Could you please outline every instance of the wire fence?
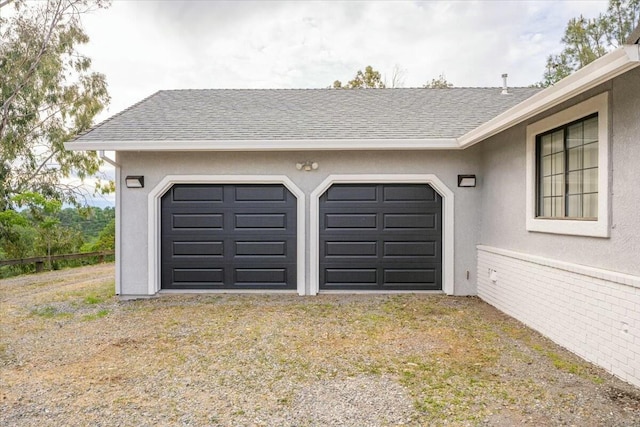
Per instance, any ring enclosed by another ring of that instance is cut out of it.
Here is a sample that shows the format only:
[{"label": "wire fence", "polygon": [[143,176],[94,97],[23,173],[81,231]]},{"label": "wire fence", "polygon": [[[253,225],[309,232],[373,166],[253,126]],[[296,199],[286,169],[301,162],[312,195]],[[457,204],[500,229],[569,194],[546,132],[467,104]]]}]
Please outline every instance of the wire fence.
[{"label": "wire fence", "polygon": [[98,252],[94,252],[54,255],[48,256],[33,257],[18,259],[0,260],[0,277],[8,277],[20,274],[31,273],[38,273],[47,269],[56,270],[61,268],[109,262],[114,260],[114,251],[102,251]]}]

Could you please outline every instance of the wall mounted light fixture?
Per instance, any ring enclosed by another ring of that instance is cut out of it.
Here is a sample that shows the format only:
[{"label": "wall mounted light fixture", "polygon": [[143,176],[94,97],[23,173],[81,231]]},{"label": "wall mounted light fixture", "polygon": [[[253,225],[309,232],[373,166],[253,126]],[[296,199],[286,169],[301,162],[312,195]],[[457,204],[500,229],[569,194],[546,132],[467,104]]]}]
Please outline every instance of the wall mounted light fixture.
[{"label": "wall mounted light fixture", "polygon": [[474,175],[458,175],[458,187],[476,187],[476,176]]},{"label": "wall mounted light fixture", "polygon": [[126,176],[125,181],[127,189],[128,188],[143,188],[144,186],[144,176]]},{"label": "wall mounted light fixture", "polygon": [[298,162],[296,165],[297,170],[301,170],[308,171],[317,170],[319,166],[320,165],[316,162],[307,161],[303,162]]}]

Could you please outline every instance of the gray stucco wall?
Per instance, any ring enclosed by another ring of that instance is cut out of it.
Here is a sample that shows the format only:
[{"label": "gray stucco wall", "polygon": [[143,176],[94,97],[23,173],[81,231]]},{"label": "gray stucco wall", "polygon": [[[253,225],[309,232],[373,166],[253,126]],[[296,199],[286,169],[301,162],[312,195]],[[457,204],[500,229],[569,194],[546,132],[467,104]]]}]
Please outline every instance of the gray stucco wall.
[{"label": "gray stucco wall", "polygon": [[[121,295],[147,295],[148,242],[147,229],[147,208],[149,192],[167,175],[287,175],[306,195],[306,254],[305,258],[307,289],[309,281],[309,205],[311,192],[330,174],[435,174],[455,195],[454,290],[457,295],[476,294],[476,253],[475,248],[479,235],[479,206],[481,202],[481,188],[457,188],[457,174],[479,174],[480,147],[473,147],[463,151],[419,151],[285,152],[257,152],[249,153],[219,152],[163,153],[119,152],[117,158],[122,167],[122,181],[126,175],[145,175],[145,189],[127,189],[123,182],[118,183],[121,189],[119,204],[121,209]],[[297,162],[311,160],[319,163],[319,169],[311,172],[298,171],[295,166]]]},{"label": "gray stucco wall", "polygon": [[[640,170],[640,67],[639,67],[567,103],[481,143],[481,171],[482,193],[480,242],[485,245],[518,251],[534,255],[636,275],[640,274],[640,264],[637,259],[640,254],[640,186],[637,181]],[[611,226],[609,238],[600,238],[560,235],[537,232],[527,232],[526,227],[525,209],[526,125],[605,91],[610,91],[611,137],[610,141],[611,173]]]}]

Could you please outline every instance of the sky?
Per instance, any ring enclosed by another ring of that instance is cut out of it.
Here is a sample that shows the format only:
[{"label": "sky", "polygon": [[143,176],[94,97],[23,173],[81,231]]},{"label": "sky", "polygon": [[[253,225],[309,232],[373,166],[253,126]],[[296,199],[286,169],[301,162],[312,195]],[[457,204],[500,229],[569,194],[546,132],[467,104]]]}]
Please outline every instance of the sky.
[{"label": "sky", "polygon": [[[93,70],[106,74],[111,100],[109,108],[98,117],[98,121],[104,120],[159,90],[189,88],[327,88],[336,80],[347,81],[368,65],[381,72],[389,84],[395,70],[399,70],[403,87],[419,87],[442,74],[457,87],[502,86],[501,74],[509,73],[509,86],[527,86],[541,80],[547,56],[562,51],[561,39],[568,20],[576,16],[594,17],[606,10],[607,1],[332,1],[153,1],[113,0],[111,7],[83,16],[83,24],[91,40],[79,50],[92,59]],[[106,168],[107,175],[113,176],[112,169]]]}]

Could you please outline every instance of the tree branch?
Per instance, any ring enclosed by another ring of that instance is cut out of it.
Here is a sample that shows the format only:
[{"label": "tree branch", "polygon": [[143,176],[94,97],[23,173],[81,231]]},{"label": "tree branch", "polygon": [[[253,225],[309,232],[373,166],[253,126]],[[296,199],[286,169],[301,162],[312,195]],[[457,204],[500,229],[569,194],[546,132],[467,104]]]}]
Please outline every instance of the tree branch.
[{"label": "tree branch", "polygon": [[45,166],[55,155],[59,153],[59,150],[53,150],[51,154],[45,158],[35,170],[27,177],[21,180],[22,182],[18,184],[16,189],[18,193],[23,192],[25,188],[25,184],[35,178],[42,170]]},{"label": "tree branch", "polygon": [[62,13],[66,8],[62,9],[63,0],[57,0],[56,7],[44,39],[36,56],[29,69],[20,83],[16,87],[8,98],[4,102],[2,106],[3,117],[0,126],[0,138],[1,140],[8,123],[9,115],[9,109],[20,91],[25,87],[35,73],[37,68],[41,62],[44,55],[49,45],[55,29],[61,17]]}]

